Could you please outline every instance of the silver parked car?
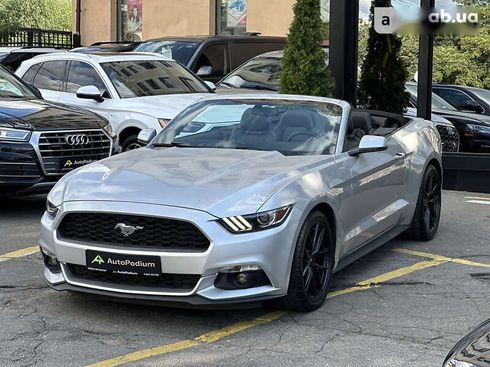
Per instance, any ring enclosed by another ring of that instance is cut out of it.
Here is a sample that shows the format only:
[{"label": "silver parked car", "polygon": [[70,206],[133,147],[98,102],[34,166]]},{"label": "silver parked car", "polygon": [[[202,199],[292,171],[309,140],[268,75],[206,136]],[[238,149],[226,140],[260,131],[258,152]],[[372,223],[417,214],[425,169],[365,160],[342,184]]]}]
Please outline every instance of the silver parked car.
[{"label": "silver parked car", "polygon": [[436,127],[428,121],[379,112],[354,110],[344,101],[314,97],[256,94],[252,95],[212,96],[187,108],[156,136],[154,131],[144,130],[139,137],[150,146],[94,163],[66,175],[49,194],[46,212],[42,219],[40,243],[44,255],[46,280],[54,289],[83,292],[138,301],[145,300],[202,305],[258,301],[279,298],[283,305],[295,310],[310,311],[323,305],[334,272],[406,230],[416,240],[431,240],[438,229],[441,205],[441,142]]}]

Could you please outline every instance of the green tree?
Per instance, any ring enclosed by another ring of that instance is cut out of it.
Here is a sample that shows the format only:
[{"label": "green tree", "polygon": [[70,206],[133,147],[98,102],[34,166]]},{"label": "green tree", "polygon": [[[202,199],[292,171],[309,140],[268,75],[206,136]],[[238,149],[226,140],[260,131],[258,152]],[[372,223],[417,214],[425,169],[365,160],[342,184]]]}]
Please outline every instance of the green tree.
[{"label": "green tree", "polygon": [[[476,9],[479,14],[482,26],[477,34],[457,35],[439,35],[435,37],[434,48],[433,82],[439,82],[457,84],[490,89],[490,0],[480,0]],[[400,55],[408,70],[409,79],[413,78],[418,69],[418,35],[401,35],[402,44]],[[369,36],[369,29],[364,21],[359,27],[359,57],[361,66],[367,53],[367,40]]]},{"label": "green tree", "polygon": [[4,32],[9,31],[14,31],[20,27],[31,28],[36,28],[71,31],[72,13],[72,5],[71,0],[0,0],[0,30]]},{"label": "green tree", "polygon": [[409,95],[405,90],[405,86],[408,76],[407,68],[400,55],[401,41],[399,37],[389,34],[378,34],[374,29],[374,7],[391,7],[391,0],[376,0],[372,2],[370,18],[371,23],[368,31],[367,52],[363,61],[358,95],[359,105],[365,108],[385,111],[397,113],[402,113],[409,103]]},{"label": "green tree", "polygon": [[326,56],[321,46],[322,38],[322,24],[320,6],[320,0],[298,0],[294,6],[294,19],[291,25],[284,53],[282,69],[280,77],[280,93],[321,96],[331,96],[334,88],[334,82],[326,64]]}]

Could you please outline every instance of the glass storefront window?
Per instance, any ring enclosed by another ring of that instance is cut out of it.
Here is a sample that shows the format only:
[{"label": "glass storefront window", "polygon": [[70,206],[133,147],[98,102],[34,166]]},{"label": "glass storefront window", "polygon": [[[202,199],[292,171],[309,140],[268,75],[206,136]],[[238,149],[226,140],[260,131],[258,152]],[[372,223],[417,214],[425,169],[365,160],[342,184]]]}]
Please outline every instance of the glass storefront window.
[{"label": "glass storefront window", "polygon": [[142,0],[118,0],[118,37],[120,41],[142,41]]},{"label": "glass storefront window", "polygon": [[217,34],[222,35],[238,35],[246,33],[247,19],[247,0],[217,0]]}]

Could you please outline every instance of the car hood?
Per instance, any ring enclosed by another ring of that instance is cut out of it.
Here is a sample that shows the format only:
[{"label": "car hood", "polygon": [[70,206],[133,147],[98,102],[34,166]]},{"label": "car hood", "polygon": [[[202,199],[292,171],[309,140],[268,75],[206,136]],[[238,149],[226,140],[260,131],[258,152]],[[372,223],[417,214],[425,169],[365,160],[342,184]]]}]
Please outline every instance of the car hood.
[{"label": "car hood", "polygon": [[285,156],[278,152],[200,148],[173,148],[152,149],[144,148],[118,155],[81,168],[73,172],[65,182],[64,201],[83,201],[87,200],[106,201],[122,201],[172,206],[201,210],[216,216],[238,215],[256,212],[271,196],[283,187],[319,164],[334,161],[333,156]]},{"label": "car hood", "polygon": [[158,118],[171,119],[173,118],[185,108],[194,103],[212,95],[212,93],[193,93],[191,94],[184,94],[166,95],[141,97],[122,99],[121,101],[122,109],[130,111],[138,111],[150,114]]},{"label": "car hood", "polygon": [[490,126],[490,116],[468,112],[455,111],[437,110],[433,110],[433,112],[451,121],[452,118],[456,119],[460,119],[464,120],[469,123],[473,123],[479,125],[483,125]]},{"label": "car hood", "polygon": [[39,100],[0,100],[0,125],[9,127],[33,130],[59,130],[74,129],[78,130],[85,129],[94,129],[103,127],[107,125],[106,120],[90,112],[82,110],[79,108],[67,106]]}]

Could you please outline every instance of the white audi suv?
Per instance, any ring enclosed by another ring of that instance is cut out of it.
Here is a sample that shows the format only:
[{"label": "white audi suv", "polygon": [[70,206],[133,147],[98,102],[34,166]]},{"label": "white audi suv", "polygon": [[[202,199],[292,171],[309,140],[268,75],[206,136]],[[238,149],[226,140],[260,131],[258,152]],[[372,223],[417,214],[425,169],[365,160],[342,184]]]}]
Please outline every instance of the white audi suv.
[{"label": "white audi suv", "polygon": [[66,52],[39,56],[25,62],[17,69],[16,74],[26,82],[38,88],[46,100],[86,108],[108,119],[117,135],[123,151],[141,147],[137,139],[138,133],[145,128],[160,130],[167,125],[170,120],[186,107],[212,92],[212,83],[204,82],[178,63],[161,55],[142,53],[72,53]]}]

